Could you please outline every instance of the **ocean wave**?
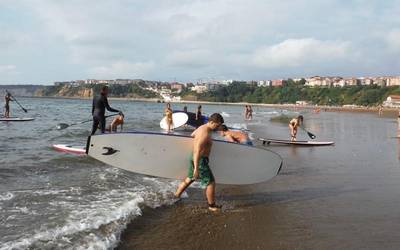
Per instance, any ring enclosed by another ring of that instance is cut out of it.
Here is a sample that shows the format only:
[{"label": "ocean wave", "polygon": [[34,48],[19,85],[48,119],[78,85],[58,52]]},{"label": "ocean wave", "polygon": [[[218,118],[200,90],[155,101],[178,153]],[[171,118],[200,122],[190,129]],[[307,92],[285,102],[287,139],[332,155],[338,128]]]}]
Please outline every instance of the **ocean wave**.
[{"label": "ocean wave", "polygon": [[[126,189],[116,189],[99,192],[91,192],[82,199],[80,192],[76,192],[77,188],[69,190],[52,190],[47,191],[43,190],[30,192],[31,194],[44,196],[53,195],[55,198],[48,203],[47,212],[52,211],[60,213],[56,216],[52,215],[47,217],[54,217],[54,222],[49,218],[41,225],[39,229],[34,228],[33,232],[27,232],[16,240],[5,242],[0,242],[0,249],[38,248],[43,249],[63,248],[70,249],[108,249],[116,247],[122,232],[130,221],[136,217],[142,215],[142,207],[147,206],[154,208],[164,205],[169,205],[174,203],[173,193],[178,185],[178,181],[159,180],[155,178],[145,180],[145,185],[138,183],[134,187]],[[19,215],[26,214],[33,216],[32,220],[38,222],[44,214],[31,213],[27,207],[20,207],[8,211],[18,215],[11,218],[18,219]],[[110,169],[106,172],[118,172],[119,170]],[[10,199],[12,193],[3,196]],[[64,219],[62,214],[66,214]]]},{"label": "ocean wave", "polygon": [[0,194],[0,201],[5,201],[10,200],[15,196],[10,192],[6,192],[8,193]]}]

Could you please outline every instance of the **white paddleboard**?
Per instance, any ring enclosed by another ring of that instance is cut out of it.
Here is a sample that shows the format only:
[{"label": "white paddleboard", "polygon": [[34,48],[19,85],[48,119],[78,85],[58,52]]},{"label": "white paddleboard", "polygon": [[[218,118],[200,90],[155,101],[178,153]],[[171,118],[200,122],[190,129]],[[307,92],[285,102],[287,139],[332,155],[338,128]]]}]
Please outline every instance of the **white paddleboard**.
[{"label": "white paddleboard", "polygon": [[28,118],[12,117],[7,118],[3,117],[0,117],[0,121],[9,122],[18,122],[31,121],[35,119],[33,118]]},{"label": "white paddleboard", "polygon": [[51,146],[55,149],[55,150],[66,153],[80,155],[85,155],[86,153],[86,151],[85,146],[75,146],[63,144],[55,144]]},{"label": "white paddleboard", "polygon": [[[193,143],[193,138],[188,136],[158,133],[148,132],[133,132],[129,133],[122,133],[95,135],[88,138],[88,155],[109,165],[137,173],[161,177],[176,179],[183,179],[188,175],[189,158],[192,153]],[[277,154],[268,150],[240,144],[214,140],[210,157],[210,167],[215,177],[216,183],[227,184],[252,184],[266,181],[277,175],[282,165],[282,158]]]},{"label": "white paddleboard", "polygon": [[[188,115],[185,113],[181,112],[177,112],[172,114],[173,123],[171,129],[175,129],[185,125],[188,120]],[[168,129],[167,120],[165,116],[160,122],[160,126],[162,129],[166,130]]]},{"label": "white paddleboard", "polygon": [[268,144],[268,145],[272,143],[281,144],[292,145],[311,146],[323,146],[332,145],[335,143],[332,141],[323,142],[321,141],[297,141],[285,140],[273,139],[269,139],[259,138],[259,140],[263,142],[263,145]]}]

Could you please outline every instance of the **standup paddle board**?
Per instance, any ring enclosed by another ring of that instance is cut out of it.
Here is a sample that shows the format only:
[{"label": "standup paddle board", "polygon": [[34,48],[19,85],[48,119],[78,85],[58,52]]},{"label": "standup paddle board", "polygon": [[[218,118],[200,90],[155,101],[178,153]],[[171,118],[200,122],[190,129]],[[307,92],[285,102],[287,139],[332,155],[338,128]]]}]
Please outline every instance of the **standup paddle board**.
[{"label": "standup paddle board", "polygon": [[[196,120],[196,113],[190,112],[185,112],[188,116],[188,119],[186,124],[191,126],[195,128],[197,128],[202,125],[208,122],[208,117],[203,115],[202,114],[199,120]],[[184,112],[185,111],[177,111],[175,110],[172,112],[176,113],[180,112]]]},{"label": "standup paddle board", "polygon": [[11,117],[7,118],[3,117],[0,117],[0,121],[7,122],[18,122],[31,121],[35,119],[33,118],[27,118]]},{"label": "standup paddle board", "polygon": [[[188,175],[189,158],[192,153],[193,143],[193,138],[188,136],[148,132],[132,132],[128,133],[105,134],[90,136],[87,143],[87,154],[92,157],[109,165],[137,173],[167,178],[178,179],[183,179]],[[217,183],[226,184],[250,184],[267,181],[278,174],[282,165],[282,158],[277,154],[268,150],[240,144],[214,140],[210,157],[210,167]]]},{"label": "standup paddle board", "polygon": [[[172,116],[173,123],[171,129],[175,129],[185,125],[188,120],[188,115],[183,112],[176,112],[178,113],[173,113]],[[164,117],[160,122],[160,127],[165,130],[168,130],[168,127],[166,117]]]},{"label": "standup paddle board", "polygon": [[311,146],[323,146],[332,145],[335,143],[332,141],[325,142],[317,141],[293,141],[287,140],[271,139],[267,139],[259,138],[259,140],[263,142],[263,145],[272,143],[281,144],[292,145]]},{"label": "standup paddle board", "polygon": [[84,155],[86,154],[86,150],[84,146],[74,146],[63,144],[55,144],[53,145],[52,145],[55,150],[66,153],[80,155]]}]

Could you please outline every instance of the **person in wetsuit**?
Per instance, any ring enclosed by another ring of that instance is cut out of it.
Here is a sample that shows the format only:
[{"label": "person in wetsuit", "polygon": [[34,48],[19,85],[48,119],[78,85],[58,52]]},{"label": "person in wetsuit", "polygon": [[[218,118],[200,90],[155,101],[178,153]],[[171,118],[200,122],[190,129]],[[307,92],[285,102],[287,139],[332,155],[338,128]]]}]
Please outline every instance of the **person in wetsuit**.
[{"label": "person in wetsuit", "polygon": [[94,135],[98,127],[100,126],[101,133],[104,133],[106,128],[105,111],[106,109],[111,112],[117,112],[121,114],[123,113],[119,111],[119,110],[111,108],[108,103],[107,97],[108,95],[108,90],[109,92],[108,86],[103,86],[101,90],[101,92],[100,96],[96,96],[93,98],[92,111],[93,119],[93,123],[91,135]]},{"label": "person in wetsuit", "polygon": [[5,118],[9,118],[10,110],[9,102],[12,101],[13,101],[10,93],[7,92],[6,96],[5,94],[5,104],[4,109],[5,107],[5,112],[4,116]]}]

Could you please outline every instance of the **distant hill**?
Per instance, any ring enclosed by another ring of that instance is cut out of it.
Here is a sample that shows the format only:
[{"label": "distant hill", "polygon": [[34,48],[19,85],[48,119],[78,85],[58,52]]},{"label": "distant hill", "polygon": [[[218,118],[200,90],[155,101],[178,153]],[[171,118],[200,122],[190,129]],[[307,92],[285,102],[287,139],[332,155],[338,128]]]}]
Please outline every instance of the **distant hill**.
[{"label": "distant hill", "polygon": [[31,97],[36,95],[38,91],[45,87],[46,86],[40,85],[0,85],[0,97],[5,95],[7,89],[12,95],[16,96],[27,97]]}]

